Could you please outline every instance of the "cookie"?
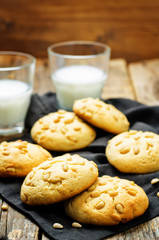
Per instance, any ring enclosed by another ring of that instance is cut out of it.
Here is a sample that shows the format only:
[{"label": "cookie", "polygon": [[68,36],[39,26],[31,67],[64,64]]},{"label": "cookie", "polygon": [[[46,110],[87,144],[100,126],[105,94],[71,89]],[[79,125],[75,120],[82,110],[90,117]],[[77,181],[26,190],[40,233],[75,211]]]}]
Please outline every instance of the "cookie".
[{"label": "cookie", "polygon": [[124,223],[129,221],[141,215],[145,212],[148,207],[149,203],[148,197],[142,188],[137,185],[132,181],[127,180],[123,179],[119,179],[118,177],[103,176],[98,178],[94,184],[84,192],[73,198],[66,201],[65,208],[66,214],[77,221],[84,224],[88,224],[104,226],[111,225],[116,225],[120,223]]},{"label": "cookie", "polygon": [[25,141],[19,140],[15,141],[9,142],[2,142],[0,145],[0,177],[23,177],[27,175],[32,169],[34,167],[35,167],[46,160],[50,157],[52,157],[52,156],[49,152],[38,145],[36,144],[29,143]]},{"label": "cookie", "polygon": [[85,98],[85,99],[76,100],[74,103],[73,107],[73,111],[80,117],[91,124],[106,131],[116,134],[118,134],[125,131],[128,131],[129,125],[129,123],[125,115],[111,104],[107,104],[102,101],[98,99],[89,98]]},{"label": "cookie", "polygon": [[154,172],[159,170],[159,135],[156,134],[152,132],[145,132],[133,130],[124,133],[122,133],[114,137],[109,141],[107,146],[106,149],[106,156],[110,164],[111,164],[120,171],[122,172],[129,173],[149,173]]},{"label": "cookie", "polygon": [[62,201],[82,192],[95,182],[98,176],[98,171],[97,167],[95,163],[79,156],[75,154],[76,155],[64,154],[66,155],[59,156],[49,160],[41,164],[37,167],[33,169],[33,171],[28,174],[23,183],[21,189],[21,198],[23,202],[29,205],[44,205],[51,204]]},{"label": "cookie", "polygon": [[34,141],[45,148],[49,150],[60,151],[64,151],[66,152],[84,148],[87,146],[95,139],[96,135],[96,131],[72,112],[68,112],[63,110],[60,110],[54,113],[51,113],[39,119],[33,126],[31,130],[31,135]]}]

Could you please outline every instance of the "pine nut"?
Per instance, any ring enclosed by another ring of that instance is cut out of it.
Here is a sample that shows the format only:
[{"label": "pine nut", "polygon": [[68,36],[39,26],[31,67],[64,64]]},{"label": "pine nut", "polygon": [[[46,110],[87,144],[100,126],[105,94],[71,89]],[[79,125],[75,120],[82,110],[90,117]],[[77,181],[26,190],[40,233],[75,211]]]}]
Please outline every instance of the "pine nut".
[{"label": "pine nut", "polygon": [[57,229],[62,229],[63,227],[63,225],[59,223],[55,223],[54,222],[53,227]]},{"label": "pine nut", "polygon": [[65,162],[62,166],[63,171],[66,172],[68,171],[68,164],[66,163]]},{"label": "pine nut", "polygon": [[79,228],[83,227],[82,226],[81,224],[77,222],[73,222],[72,225],[72,227]]},{"label": "pine nut", "polygon": [[97,208],[95,209],[100,209],[104,207],[105,206],[105,202],[101,201],[97,203],[95,207]]},{"label": "pine nut", "polygon": [[1,207],[2,210],[4,211],[8,210],[8,205],[4,203],[3,203]]},{"label": "pine nut", "polygon": [[90,196],[93,198],[99,197],[100,196],[100,192],[98,191],[94,192],[92,192]]},{"label": "pine nut", "polygon": [[119,213],[123,213],[124,211],[124,209],[122,205],[121,204],[117,204],[115,207],[116,209]]},{"label": "pine nut", "polygon": [[155,178],[151,180],[151,184],[155,184],[155,183],[159,182],[159,178]]}]

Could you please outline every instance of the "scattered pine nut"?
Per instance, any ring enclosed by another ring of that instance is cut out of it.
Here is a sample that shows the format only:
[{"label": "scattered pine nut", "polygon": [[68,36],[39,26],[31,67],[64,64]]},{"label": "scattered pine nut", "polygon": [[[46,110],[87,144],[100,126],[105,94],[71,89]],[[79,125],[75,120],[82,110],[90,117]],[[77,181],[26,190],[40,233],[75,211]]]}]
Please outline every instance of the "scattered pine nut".
[{"label": "scattered pine nut", "polygon": [[77,222],[73,222],[72,225],[72,227],[77,228],[81,228],[83,226],[81,224]]},{"label": "scattered pine nut", "polygon": [[155,183],[159,182],[159,178],[155,178],[151,180],[151,184],[155,184]]},{"label": "scattered pine nut", "polygon": [[5,211],[8,210],[8,205],[4,203],[3,203],[1,207],[1,209]]},{"label": "scattered pine nut", "polygon": [[57,229],[62,229],[63,227],[64,226],[59,223],[55,223],[54,222],[53,227]]},{"label": "scattered pine nut", "polygon": [[159,197],[159,191],[157,194],[157,197]]}]

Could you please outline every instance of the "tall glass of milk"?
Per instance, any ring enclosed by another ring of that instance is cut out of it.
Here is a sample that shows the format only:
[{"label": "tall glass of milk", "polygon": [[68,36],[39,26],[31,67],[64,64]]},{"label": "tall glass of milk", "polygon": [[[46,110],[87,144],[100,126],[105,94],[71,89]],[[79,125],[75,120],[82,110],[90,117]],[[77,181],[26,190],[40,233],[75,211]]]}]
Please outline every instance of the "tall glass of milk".
[{"label": "tall glass of milk", "polygon": [[25,127],[24,125],[25,119],[28,109],[30,102],[33,86],[35,67],[35,63],[36,61],[34,57],[28,54],[17,52],[5,51],[0,51],[0,136],[17,134],[18,133],[22,133]]},{"label": "tall glass of milk", "polygon": [[87,97],[101,98],[102,90],[106,81],[108,73],[108,65],[110,57],[110,47],[104,44],[96,42],[86,41],[71,41],[69,42],[64,42],[51,45],[48,49],[49,60],[50,64],[51,78],[53,82],[56,92],[59,108],[62,108],[71,111],[73,104],[75,100]]}]

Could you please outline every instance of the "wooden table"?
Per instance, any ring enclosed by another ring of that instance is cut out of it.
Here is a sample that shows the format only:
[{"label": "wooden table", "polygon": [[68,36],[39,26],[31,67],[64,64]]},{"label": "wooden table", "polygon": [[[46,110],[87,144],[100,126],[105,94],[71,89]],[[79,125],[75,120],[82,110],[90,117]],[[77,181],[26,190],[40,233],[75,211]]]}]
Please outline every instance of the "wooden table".
[{"label": "wooden table", "polygon": [[[104,90],[102,96],[104,99],[108,98],[121,97],[125,97],[130,99],[134,99],[148,105],[159,105],[159,59],[157,59],[128,64],[124,59],[116,59],[110,61],[109,77],[105,85]],[[0,198],[0,239],[23,240],[48,240],[37,226],[34,224],[27,218],[9,206],[7,211],[2,210],[1,206],[3,202]],[[133,239],[138,240],[146,240],[159,239],[159,231],[158,227],[159,223],[159,217],[157,217],[152,220],[141,225],[126,231],[122,233],[106,239],[113,240],[124,240],[122,239],[131,240]],[[48,63],[46,59],[38,59],[37,61],[34,92],[41,94],[50,91],[54,91],[54,89],[50,77],[49,72]]]}]

